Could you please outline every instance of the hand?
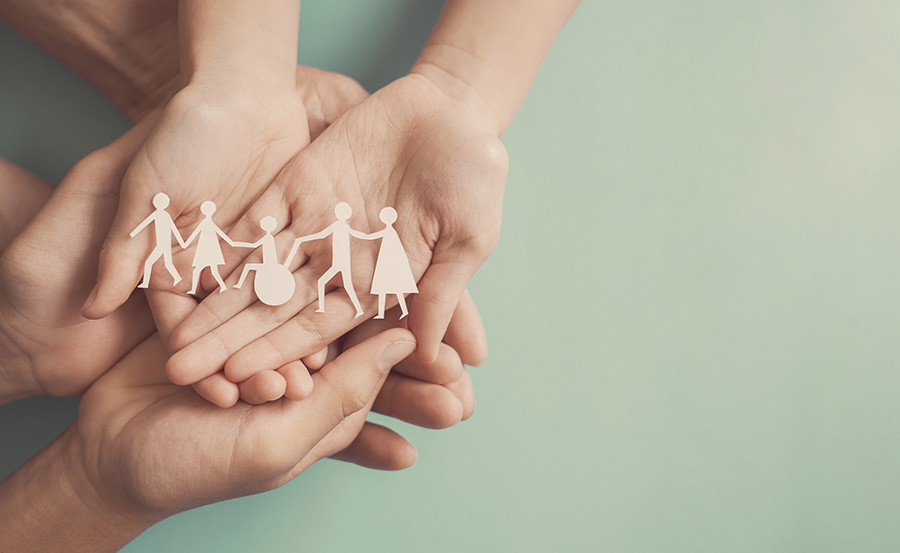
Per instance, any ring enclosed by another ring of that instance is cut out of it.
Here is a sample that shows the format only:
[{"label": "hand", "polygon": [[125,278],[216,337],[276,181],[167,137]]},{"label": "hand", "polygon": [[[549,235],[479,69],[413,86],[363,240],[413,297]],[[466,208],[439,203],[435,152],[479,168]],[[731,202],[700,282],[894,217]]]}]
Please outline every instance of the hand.
[{"label": "hand", "polygon": [[[320,230],[335,221],[331,210],[339,200],[350,204],[354,214],[349,223],[360,232],[384,227],[377,215],[384,206],[395,207],[400,215],[396,225],[419,285],[419,295],[413,298],[409,328],[416,334],[423,361],[436,358],[444,332],[471,275],[491,252],[499,234],[501,205],[507,165],[504,149],[477,99],[449,96],[433,85],[429,79],[416,73],[392,83],[343,115],[306,149],[295,157],[242,219],[255,222],[265,215],[275,215],[283,228],[276,237],[281,253],[289,250],[294,239]],[[175,331],[169,344],[177,351],[169,361],[169,373],[174,382],[190,384],[222,369],[232,381],[243,382],[262,369],[275,369],[319,349],[354,326],[355,309],[342,289],[327,295],[327,312],[316,314],[316,281],[331,266],[331,240],[320,240],[303,250],[310,260],[294,274],[298,285],[292,300],[276,309],[257,302],[249,289],[209,297]],[[353,247],[353,283],[361,293],[362,307],[371,314],[375,296],[368,295],[378,243],[354,242]],[[239,260],[231,260],[224,273],[237,267]],[[246,240],[254,236],[234,233],[234,239]]]},{"label": "hand", "polygon": [[142,296],[135,296],[103,321],[89,321],[80,315],[80,306],[96,279],[96,259],[104,234],[111,224],[116,195],[123,173],[153,121],[151,117],[114,143],[90,155],[76,165],[63,180],[44,207],[3,253],[0,259],[0,334],[5,368],[27,375],[33,387],[16,395],[52,394],[67,395],[79,393],[137,344],[151,334],[154,325]]},{"label": "hand", "polygon": [[[354,345],[317,373],[315,391],[303,403],[289,400],[258,406],[243,404],[227,410],[217,409],[187,389],[171,385],[164,376],[165,346],[156,334],[150,337],[95,383],[83,397],[75,425],[0,485],[0,532],[7,547],[17,551],[111,551],[119,548],[155,522],[186,509],[234,497],[265,491],[286,483],[322,457],[344,450],[342,457],[380,468],[401,469],[415,462],[415,449],[399,435],[385,428],[365,423],[365,416],[375,400],[375,394],[392,376],[386,371],[415,348],[412,335],[404,329],[390,329]],[[427,404],[448,399],[427,387],[402,391],[407,400],[438,421],[442,415]]]}]

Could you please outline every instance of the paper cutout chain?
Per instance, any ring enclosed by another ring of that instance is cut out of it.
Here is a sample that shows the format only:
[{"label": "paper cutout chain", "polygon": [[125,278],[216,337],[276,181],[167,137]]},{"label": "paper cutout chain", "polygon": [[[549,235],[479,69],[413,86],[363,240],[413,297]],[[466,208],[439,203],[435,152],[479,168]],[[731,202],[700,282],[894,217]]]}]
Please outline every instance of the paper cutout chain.
[{"label": "paper cutout chain", "polygon": [[224,264],[220,238],[233,247],[262,248],[262,263],[246,263],[234,288],[241,288],[251,271],[255,271],[254,292],[265,305],[278,306],[289,301],[295,290],[295,281],[289,267],[303,242],[332,237],[332,266],[317,280],[318,313],[325,313],[324,288],[331,279],[340,274],[344,288],[356,310],[356,317],[362,316],[363,312],[351,279],[350,237],[367,240],[382,240],[377,258],[370,293],[379,297],[379,318],[383,318],[387,295],[396,295],[402,312],[401,318],[408,314],[404,294],[418,292],[406,253],[393,225],[399,215],[392,207],[384,207],[378,216],[385,226],[382,230],[368,234],[352,229],[347,222],[352,214],[350,204],[339,202],[334,209],[336,221],[319,232],[296,239],[284,263],[279,263],[273,232],[278,224],[272,216],[264,216],[259,223],[265,235],[256,242],[235,242],[215,224],[212,218],[217,206],[211,201],[202,202],[200,210],[205,217],[185,241],[166,209],[171,201],[165,193],[157,193],[152,200],[155,210],[129,234],[133,238],[149,225],[154,224],[155,245],[145,262],[141,288],[148,288],[153,266],[161,257],[175,285],[182,280],[172,261],[172,235],[184,250],[196,240],[190,295],[195,294],[203,269],[209,268],[219,287],[219,293],[225,292],[227,288],[218,270],[218,266]]}]

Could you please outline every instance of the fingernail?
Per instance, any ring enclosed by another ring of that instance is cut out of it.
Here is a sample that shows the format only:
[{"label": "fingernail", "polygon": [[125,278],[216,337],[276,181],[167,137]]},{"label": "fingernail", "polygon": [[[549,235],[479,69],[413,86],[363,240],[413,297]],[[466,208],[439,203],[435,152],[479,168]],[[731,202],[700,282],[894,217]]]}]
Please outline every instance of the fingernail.
[{"label": "fingernail", "polygon": [[406,340],[402,340],[393,343],[384,350],[378,362],[378,368],[383,373],[388,371],[395,365],[408,356],[414,351],[416,346],[415,342]]}]

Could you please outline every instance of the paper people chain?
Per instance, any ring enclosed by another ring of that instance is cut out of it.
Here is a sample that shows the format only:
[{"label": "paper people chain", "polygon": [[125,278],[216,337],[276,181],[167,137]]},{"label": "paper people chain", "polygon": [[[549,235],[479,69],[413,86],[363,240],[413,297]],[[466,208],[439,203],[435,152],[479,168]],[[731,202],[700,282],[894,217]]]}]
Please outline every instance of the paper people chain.
[{"label": "paper people chain", "polygon": [[184,250],[196,240],[193,269],[191,293],[195,295],[202,270],[208,267],[219,286],[219,293],[227,289],[217,267],[224,264],[220,238],[233,247],[262,248],[262,263],[245,263],[235,288],[241,288],[251,271],[255,271],[254,291],[261,302],[272,307],[288,302],[295,291],[295,279],[288,268],[303,242],[332,237],[332,266],[317,280],[318,313],[325,313],[325,286],[334,276],[341,275],[343,287],[356,310],[356,317],[362,316],[363,312],[352,281],[350,251],[350,238],[382,241],[377,258],[370,293],[378,296],[379,313],[375,318],[383,319],[387,295],[396,295],[401,311],[401,319],[408,314],[404,294],[418,292],[408,259],[397,232],[392,226],[399,216],[392,207],[384,207],[378,216],[385,226],[382,230],[369,234],[350,228],[348,221],[352,214],[352,208],[346,202],[339,202],[334,209],[336,220],[322,231],[295,239],[284,264],[279,263],[273,231],[277,228],[277,221],[269,215],[260,219],[260,227],[266,233],[257,242],[234,242],[212,219],[217,207],[211,200],[203,202],[200,209],[204,217],[187,240],[183,239],[168,212],[169,198],[165,193],[157,193],[152,200],[155,210],[131,232],[132,239],[153,222],[155,245],[145,263],[143,279],[139,287],[148,288],[153,265],[161,258],[175,285],[182,280],[173,263],[171,239],[172,235]]}]

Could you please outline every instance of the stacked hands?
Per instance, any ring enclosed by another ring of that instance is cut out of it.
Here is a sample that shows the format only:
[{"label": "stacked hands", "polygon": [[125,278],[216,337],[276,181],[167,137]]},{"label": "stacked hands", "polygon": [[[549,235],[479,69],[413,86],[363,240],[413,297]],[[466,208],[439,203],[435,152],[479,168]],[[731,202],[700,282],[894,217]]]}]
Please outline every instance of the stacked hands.
[{"label": "stacked hands", "polygon": [[[497,244],[507,165],[506,152],[499,138],[520,104],[546,50],[572,10],[575,2],[509,7],[470,0],[448,1],[431,38],[410,73],[369,96],[352,78],[296,65],[298,1],[278,0],[261,11],[253,2],[197,0],[174,5],[140,0],[113,8],[83,0],[82,19],[22,0],[0,7],[4,20],[91,80],[134,120],[134,127],[113,143],[80,161],[50,196],[50,186],[4,161],[4,251],[0,261],[0,382],[3,401],[35,394],[83,394],[76,424],[0,486],[0,537],[15,536],[18,551],[46,548],[57,532],[69,550],[115,550],[161,518],[199,505],[277,487],[327,455],[377,469],[401,469],[415,462],[415,448],[394,431],[365,421],[370,410],[425,427],[443,429],[471,416],[475,404],[466,365],[480,365],[487,355],[483,326],[465,285]],[[386,225],[401,239],[418,293],[405,302],[403,294],[368,294]],[[290,273],[294,292],[286,302],[260,302],[245,278],[273,255]],[[46,514],[79,507],[83,517],[41,533],[16,518],[16,497]],[[332,242],[327,232],[337,216],[352,228],[352,270],[334,278]],[[211,261],[197,264],[189,246],[211,231],[230,245]],[[101,19],[111,47],[77,25]],[[59,475],[53,495],[36,485],[37,475]],[[157,235],[172,244],[173,255],[155,249]],[[147,215],[152,206],[169,214],[172,223]],[[128,53],[140,59],[115,60],[112,51]],[[131,67],[145,68],[139,78],[129,72]],[[81,40],[81,50],[64,47]]]}]

